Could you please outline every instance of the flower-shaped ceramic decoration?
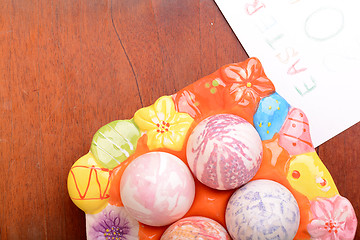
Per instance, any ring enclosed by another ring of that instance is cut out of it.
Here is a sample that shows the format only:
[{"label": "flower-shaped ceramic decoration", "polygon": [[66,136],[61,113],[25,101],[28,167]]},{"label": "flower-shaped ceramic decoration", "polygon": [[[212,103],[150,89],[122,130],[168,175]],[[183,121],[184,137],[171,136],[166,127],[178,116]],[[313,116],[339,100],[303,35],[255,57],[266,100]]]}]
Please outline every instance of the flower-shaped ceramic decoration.
[{"label": "flower-shaped ceramic decoration", "polygon": [[[225,220],[225,214],[229,200],[236,191],[243,188],[243,192],[255,193],[244,187],[247,183],[234,189],[218,190],[203,184],[206,175],[202,175],[202,182],[196,179],[196,174],[191,174],[188,161],[189,151],[196,155],[191,163],[191,171],[195,166],[197,172],[208,172],[212,182],[222,181],[222,176],[232,179],[231,174],[247,174],[249,162],[238,167],[236,161],[250,161],[246,154],[257,141],[256,158],[261,157],[261,166],[252,167],[255,171],[250,181],[261,180],[270,180],[282,185],[294,201],[291,207],[294,211],[294,216],[288,211],[285,219],[296,223],[293,239],[353,239],[356,231],[357,221],[353,207],[347,199],[341,196],[329,172],[316,153],[311,141],[308,120],[304,112],[290,104],[276,92],[274,85],[266,76],[259,60],[255,58],[250,58],[243,62],[224,66],[212,74],[197,81],[171,96],[160,97],[153,105],[139,109],[131,120],[117,120],[102,127],[94,136],[90,151],[74,163],[68,174],[68,189],[71,200],[86,213],[87,238],[91,240],[96,239],[160,239],[170,224],[163,226],[144,224],[138,219],[139,214],[149,214],[154,208],[159,216],[149,216],[149,219],[166,218],[166,214],[173,219],[179,220],[178,226],[182,226],[180,220],[189,217],[202,217],[221,224],[225,228],[230,225]],[[162,159],[144,167],[134,160],[150,152],[165,152],[183,161],[188,169],[172,167],[172,172],[164,175],[173,160]],[[281,226],[275,225],[268,231],[252,223],[246,223],[258,232],[252,233],[246,232],[247,236],[259,236],[263,239],[276,239],[275,232],[281,232],[282,236],[290,236]],[[258,208],[268,214],[275,210],[260,204],[261,200],[259,196],[245,195],[238,199],[246,199],[248,207]],[[186,231],[193,228],[206,229],[210,223],[196,222],[193,226],[180,228],[176,233],[184,237],[191,236]],[[212,134],[206,136],[207,118],[218,114],[216,120],[217,128],[212,128]],[[195,194],[184,189],[182,183],[184,174],[190,177],[185,180],[191,184],[193,177],[195,185]],[[279,206],[274,214],[281,214],[285,201],[278,196],[269,196],[273,193],[267,188],[266,197],[276,197]],[[254,129],[257,140],[249,139],[235,139],[237,135],[246,138],[249,127]],[[198,125],[203,127],[194,140],[188,141]],[[130,164],[132,169],[136,169],[132,175],[124,174],[127,179],[122,182],[122,177]],[[134,200],[130,202],[132,209],[131,214],[121,196]],[[227,135],[214,140],[209,137],[217,135],[221,136],[226,130]],[[185,202],[192,203],[191,208],[180,208]],[[246,131],[240,134],[231,134],[233,123],[235,131]],[[196,164],[200,155],[206,164]],[[199,139],[207,145],[197,149],[192,148],[202,144]],[[156,188],[161,178],[163,189]],[[237,224],[242,221],[232,214]],[[167,234],[163,239],[176,239]]]}]

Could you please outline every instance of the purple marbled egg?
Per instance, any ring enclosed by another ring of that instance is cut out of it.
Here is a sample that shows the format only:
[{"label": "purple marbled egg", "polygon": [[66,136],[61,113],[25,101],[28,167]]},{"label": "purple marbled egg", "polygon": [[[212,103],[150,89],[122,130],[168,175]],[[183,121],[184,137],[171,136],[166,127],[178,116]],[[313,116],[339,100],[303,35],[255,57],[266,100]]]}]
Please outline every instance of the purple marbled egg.
[{"label": "purple marbled egg", "polygon": [[239,116],[228,114],[218,114],[207,118],[199,123],[192,132],[188,140],[186,154],[188,163],[190,168],[198,180],[207,186],[215,189],[222,190],[234,189],[248,182],[256,173],[260,166],[262,158],[262,142],[255,128],[248,122]]},{"label": "purple marbled egg", "polygon": [[300,218],[300,214],[298,205],[294,197],[289,190],[279,183],[269,180],[255,180],[250,182],[234,192],[229,201],[227,206],[225,218],[228,231],[234,240],[241,239],[262,239],[264,240],[271,239],[292,240],[296,234],[299,226]]}]

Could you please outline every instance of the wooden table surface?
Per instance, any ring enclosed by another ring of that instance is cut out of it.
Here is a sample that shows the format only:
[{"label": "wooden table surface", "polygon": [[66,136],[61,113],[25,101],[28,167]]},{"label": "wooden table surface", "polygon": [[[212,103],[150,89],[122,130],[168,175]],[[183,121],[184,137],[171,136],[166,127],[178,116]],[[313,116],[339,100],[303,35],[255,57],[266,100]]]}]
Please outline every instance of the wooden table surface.
[{"label": "wooden table surface", "polygon": [[[245,60],[247,56],[213,0],[111,0],[107,1],[85,0],[0,0],[0,106],[1,110],[0,135],[1,172],[0,177],[0,239],[85,239],[85,224],[84,213],[75,206],[68,196],[66,182],[69,169],[77,159],[88,152],[93,135],[102,126],[114,120],[131,118],[137,109],[152,104],[158,97],[171,94],[226,64]],[[341,194],[351,200],[359,219],[360,215],[360,163],[360,124],[357,124],[316,149],[330,172]],[[359,230],[356,236],[360,239]]]}]

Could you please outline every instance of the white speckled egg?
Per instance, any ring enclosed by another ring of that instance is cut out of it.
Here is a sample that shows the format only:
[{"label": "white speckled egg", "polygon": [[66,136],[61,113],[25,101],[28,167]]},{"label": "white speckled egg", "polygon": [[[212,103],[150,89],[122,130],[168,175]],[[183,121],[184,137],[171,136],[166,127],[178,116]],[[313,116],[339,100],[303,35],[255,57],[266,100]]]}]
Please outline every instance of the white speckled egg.
[{"label": "white speckled egg", "polygon": [[229,114],[218,114],[207,118],[199,123],[194,129],[189,138],[187,145],[187,150],[186,154],[188,163],[190,168],[198,180],[207,186],[215,189],[222,190],[234,189],[248,182],[256,173],[260,166],[262,158],[262,143],[260,137],[254,127],[244,119],[238,116]]},{"label": "white speckled egg", "polygon": [[120,184],[120,191],[121,199],[125,207],[132,216],[138,221],[151,226],[162,226],[167,225],[183,217],[190,208],[194,200],[195,194],[195,183],[190,171],[183,161],[171,154],[163,152],[151,152],[140,156],[133,160],[126,168],[122,176]]},{"label": "white speckled egg", "polygon": [[300,221],[300,214],[298,205],[294,197],[289,190],[279,183],[269,180],[253,180],[236,191],[231,197],[228,203],[225,216],[227,229],[231,236],[234,240],[241,239],[271,239],[292,240],[296,234]]}]

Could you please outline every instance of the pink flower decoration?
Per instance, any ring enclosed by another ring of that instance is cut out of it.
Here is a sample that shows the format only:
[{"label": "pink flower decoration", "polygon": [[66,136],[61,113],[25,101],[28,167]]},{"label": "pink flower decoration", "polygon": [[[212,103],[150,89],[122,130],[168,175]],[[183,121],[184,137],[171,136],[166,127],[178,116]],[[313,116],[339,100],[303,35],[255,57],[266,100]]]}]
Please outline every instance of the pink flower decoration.
[{"label": "pink flower decoration", "polygon": [[310,223],[307,227],[309,233],[314,240],[334,240],[339,239],[346,240],[350,240],[354,239],[355,234],[357,225],[357,221],[355,213],[353,208],[350,202],[345,198],[338,195],[331,198],[320,198],[316,201],[312,201],[310,209],[313,217]]}]

